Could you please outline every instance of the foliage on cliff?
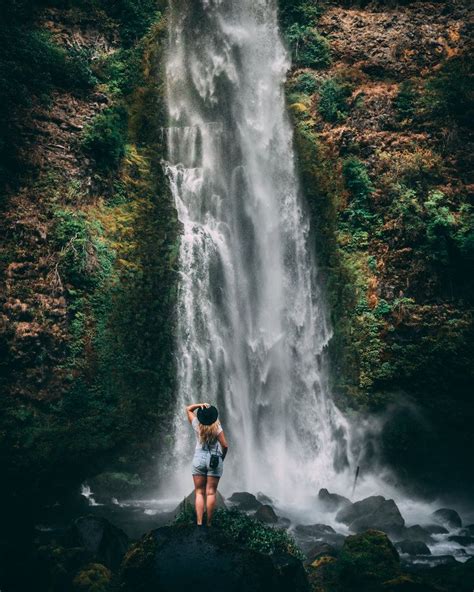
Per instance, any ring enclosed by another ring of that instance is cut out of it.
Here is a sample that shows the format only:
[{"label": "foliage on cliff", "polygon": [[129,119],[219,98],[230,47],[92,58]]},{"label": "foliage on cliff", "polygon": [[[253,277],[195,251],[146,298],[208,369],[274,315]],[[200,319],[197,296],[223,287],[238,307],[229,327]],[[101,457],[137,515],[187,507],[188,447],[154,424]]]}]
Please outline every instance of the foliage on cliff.
[{"label": "foliage on cliff", "polygon": [[473,304],[474,219],[469,186],[469,153],[472,149],[472,65],[468,53],[467,9],[463,2],[428,4],[373,3],[365,9],[353,3],[280,0],[282,21],[292,53],[304,51],[304,38],[296,49],[293,33],[296,27],[308,28],[327,40],[329,65],[324,68],[295,60],[287,85],[289,107],[294,119],[300,175],[314,229],[320,266],[325,277],[334,330],[331,346],[334,389],[342,406],[370,408],[373,413],[393,405],[382,435],[385,456],[405,475],[429,486],[445,476],[465,486],[469,480],[461,451],[472,449],[473,408],[471,402],[474,351]]},{"label": "foliage on cliff", "polygon": [[[38,493],[51,495],[101,468],[111,457],[126,469],[132,458],[137,465],[146,456],[149,463],[166,433],[162,412],[172,397],[174,377],[172,351],[178,234],[175,211],[160,163],[164,153],[159,129],[163,124],[161,54],[167,26],[156,2],[81,0],[67,2],[36,2],[29,13],[24,2],[9,3],[8,28],[2,23],[0,42],[9,47],[0,75],[4,81],[1,98],[9,113],[2,109],[2,148],[11,154],[2,173],[15,180],[6,196],[1,244],[2,308],[0,324],[2,411],[0,426],[2,472],[12,485],[14,494],[31,496],[27,483]],[[16,30],[20,39],[16,46],[10,43]]]}]

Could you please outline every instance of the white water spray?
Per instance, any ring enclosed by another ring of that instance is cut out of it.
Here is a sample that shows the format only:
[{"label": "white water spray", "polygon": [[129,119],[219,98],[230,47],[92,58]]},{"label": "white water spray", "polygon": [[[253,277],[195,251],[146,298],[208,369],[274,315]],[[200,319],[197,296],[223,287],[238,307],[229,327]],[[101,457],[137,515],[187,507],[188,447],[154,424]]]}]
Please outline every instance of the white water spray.
[{"label": "white water spray", "polygon": [[186,493],[191,487],[190,468],[194,438],[184,414],[184,405],[193,402],[210,402],[217,405],[230,445],[223,482],[226,490],[268,491],[284,504],[311,498],[350,466],[347,424],[328,394],[324,354],[331,335],[309,241],[309,224],[301,202],[295,170],[291,127],[286,114],[283,85],[290,61],[279,36],[276,3],[270,0],[242,0],[233,3],[217,0],[171,1],[170,46],[166,70],[170,124],[168,132],[168,173],[182,228],[177,347],[178,381],[172,490]]}]

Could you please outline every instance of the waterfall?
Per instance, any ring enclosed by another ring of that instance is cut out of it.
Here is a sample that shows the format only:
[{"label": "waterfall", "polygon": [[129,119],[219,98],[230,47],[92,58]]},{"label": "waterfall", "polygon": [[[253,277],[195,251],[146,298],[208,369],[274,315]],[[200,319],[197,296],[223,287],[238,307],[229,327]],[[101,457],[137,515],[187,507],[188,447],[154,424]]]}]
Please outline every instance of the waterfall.
[{"label": "waterfall", "polygon": [[310,236],[308,218],[300,193],[295,167],[291,126],[286,113],[283,85],[290,62],[279,35],[276,0],[170,0],[170,44],[166,67],[169,116],[167,172],[182,227],[176,355],[178,380],[175,432],[168,486],[183,495],[193,487],[190,472],[194,435],[184,415],[184,406],[192,402],[209,402],[216,405],[230,446],[221,487],[226,491],[263,491],[287,504],[315,497],[319,487],[328,486],[351,465],[348,424],[331,399],[327,384],[326,351],[331,332]]}]

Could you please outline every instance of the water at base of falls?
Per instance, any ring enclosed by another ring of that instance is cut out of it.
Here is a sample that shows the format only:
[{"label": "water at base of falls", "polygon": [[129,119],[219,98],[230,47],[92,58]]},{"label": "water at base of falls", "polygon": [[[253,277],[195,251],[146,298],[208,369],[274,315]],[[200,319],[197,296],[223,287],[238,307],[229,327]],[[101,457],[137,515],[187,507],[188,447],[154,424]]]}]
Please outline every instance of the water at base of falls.
[{"label": "water at base of falls", "polygon": [[166,479],[168,491],[187,492],[191,487],[190,467],[195,437],[185,417],[184,406],[192,402],[208,402],[217,405],[230,448],[221,483],[228,490],[268,491],[284,503],[300,502],[351,469],[347,422],[328,396],[325,350],[331,335],[310,243],[309,224],[300,197],[295,170],[291,127],[286,114],[283,85],[289,62],[278,31],[276,2],[265,0],[241,0],[237,2],[171,0],[170,43],[166,70],[169,114],[167,173],[182,226],[178,315],[177,361],[178,383],[174,445]]}]

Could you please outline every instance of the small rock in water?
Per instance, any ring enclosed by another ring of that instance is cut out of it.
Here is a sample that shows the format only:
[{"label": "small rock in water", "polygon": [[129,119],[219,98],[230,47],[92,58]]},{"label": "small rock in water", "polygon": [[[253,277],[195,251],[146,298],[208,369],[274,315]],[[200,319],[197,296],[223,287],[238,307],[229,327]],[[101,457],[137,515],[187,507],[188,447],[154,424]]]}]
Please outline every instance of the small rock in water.
[{"label": "small rock in water", "polygon": [[462,529],[461,534],[465,535],[469,535],[474,536],[474,524],[469,524],[471,525],[467,525]]},{"label": "small rock in water", "polygon": [[474,537],[469,535],[454,535],[448,537],[448,540],[452,542],[458,543],[460,545],[464,547],[474,545]]},{"label": "small rock in water", "polygon": [[455,510],[446,508],[441,508],[432,513],[431,517],[435,520],[434,521],[447,527],[448,528],[462,528],[462,521],[459,515]]},{"label": "small rock in water", "polygon": [[273,509],[270,505],[261,505],[257,510],[254,517],[258,520],[265,523],[272,524],[278,522],[278,517]]},{"label": "small rock in water", "polygon": [[261,492],[257,492],[256,496],[257,500],[263,504],[273,505],[274,504],[274,500],[268,496]]},{"label": "small rock in water", "polygon": [[417,541],[421,541],[425,543],[430,543],[434,541],[430,533],[424,528],[419,525],[412,525],[414,526],[404,528],[401,533],[404,540]]},{"label": "small rock in water", "polygon": [[331,526],[322,524],[313,524],[311,525],[297,525],[295,528],[295,532],[297,535],[308,536],[316,538],[320,537],[321,539],[324,535],[331,534],[335,534],[336,532]]},{"label": "small rock in water", "polygon": [[422,541],[408,540],[404,540],[395,544],[395,546],[399,552],[410,555],[414,556],[419,555],[431,555],[431,552],[427,545]]},{"label": "small rock in water", "polygon": [[335,511],[344,507],[351,505],[351,503],[349,499],[343,496],[334,493],[330,493],[327,489],[323,488],[319,490],[318,499],[321,505],[328,511]]},{"label": "small rock in water", "polygon": [[436,524],[427,524],[429,525],[424,525],[423,528],[430,534],[448,534],[449,531],[443,526]]},{"label": "small rock in water", "polygon": [[245,511],[249,511],[256,510],[263,505],[253,494],[246,492],[234,492],[228,499],[229,502],[238,506],[238,508]]}]

